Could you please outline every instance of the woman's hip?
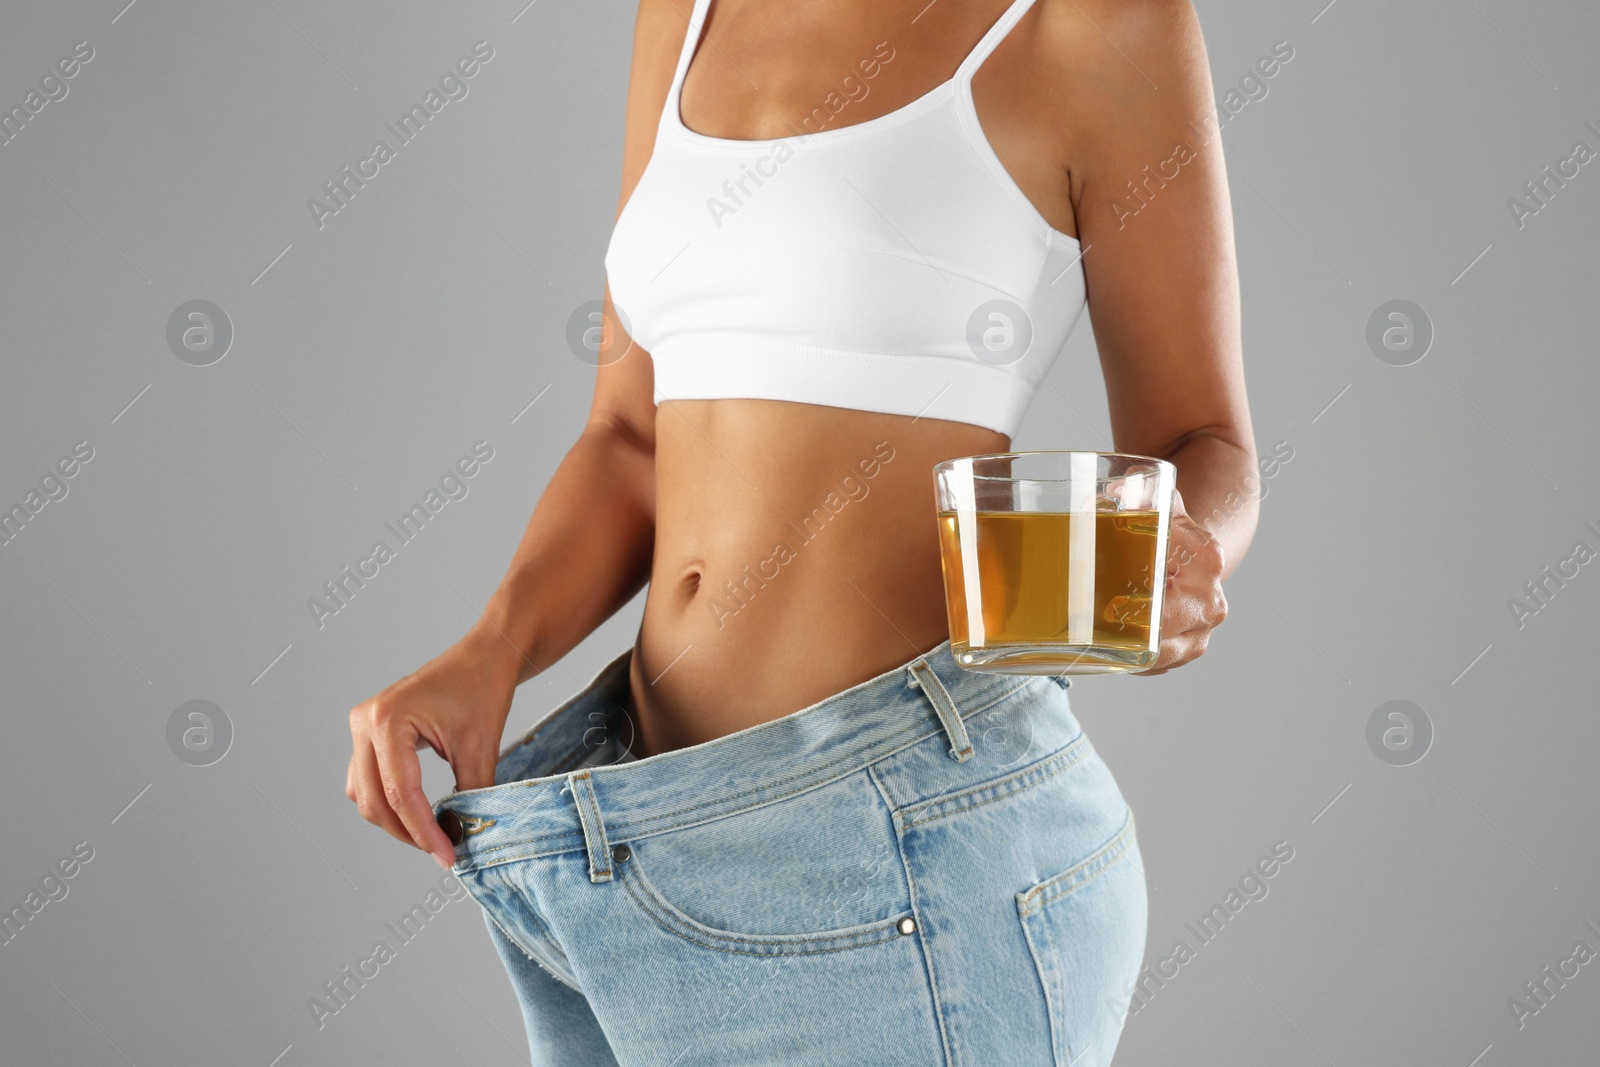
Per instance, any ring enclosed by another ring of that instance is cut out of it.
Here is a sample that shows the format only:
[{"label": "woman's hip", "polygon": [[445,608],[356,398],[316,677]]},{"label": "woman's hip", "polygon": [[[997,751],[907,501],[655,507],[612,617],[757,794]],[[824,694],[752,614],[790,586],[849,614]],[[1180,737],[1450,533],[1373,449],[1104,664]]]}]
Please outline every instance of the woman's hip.
[{"label": "woman's hip", "polygon": [[1071,714],[1064,679],[982,675],[956,667],[945,646],[790,716],[701,744],[614,766],[583,766],[585,755],[606,743],[629,654],[618,656],[580,693],[502,753],[495,786],[444,796],[435,808],[457,845],[457,870],[508,938],[587,998],[622,1063],[672,1061],[675,1042],[696,1047],[682,1063],[786,1062],[969,1063],[1103,1064],[1119,1030],[1118,992],[1135,977],[1143,949],[1145,897],[1131,815],[1110,773]]}]

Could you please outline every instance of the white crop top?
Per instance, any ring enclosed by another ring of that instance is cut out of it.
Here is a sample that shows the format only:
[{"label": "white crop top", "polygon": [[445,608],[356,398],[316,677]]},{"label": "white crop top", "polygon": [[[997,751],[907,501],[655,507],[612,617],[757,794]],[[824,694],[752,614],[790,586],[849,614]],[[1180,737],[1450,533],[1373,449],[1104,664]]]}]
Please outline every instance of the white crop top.
[{"label": "white crop top", "polygon": [[[700,135],[682,124],[680,92],[711,0],[696,0],[649,162],[613,229],[604,262],[620,325],[653,357],[656,400],[757,397],[978,424],[1012,437],[1086,303],[1079,241],[1052,228],[1009,176],[984,135],[971,100],[972,74],[1034,0],[1014,0],[948,80],[895,111],[849,125],[851,100],[837,93],[826,97],[794,136],[764,140],[731,140]],[[896,53],[887,41],[855,68],[847,87],[855,97]]]}]

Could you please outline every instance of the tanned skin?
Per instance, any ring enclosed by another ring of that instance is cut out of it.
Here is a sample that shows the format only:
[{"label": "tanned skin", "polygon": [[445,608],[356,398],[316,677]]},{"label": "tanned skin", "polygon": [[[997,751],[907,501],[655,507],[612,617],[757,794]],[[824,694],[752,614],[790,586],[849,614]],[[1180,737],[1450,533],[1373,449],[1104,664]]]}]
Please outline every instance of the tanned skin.
[{"label": "tanned skin", "polygon": [[[732,399],[655,401],[651,357],[616,324],[606,287],[608,330],[588,420],[540,497],[504,578],[474,627],[442,654],[353,708],[347,792],[365,818],[450,867],[455,855],[422,789],[418,750],[427,745],[450,763],[460,790],[490,785],[515,687],[561,658],[649,584],[630,674],[632,751],[641,757],[703,742],[792,713],[926,652],[948,637],[930,468],[946,458],[1010,450],[1009,437],[975,425],[779,401]],[[1191,0],[1036,0],[973,76],[973,102],[995,154],[1047,223],[1083,243],[1089,310],[1108,398],[1113,450],[1170,459],[1178,468],[1159,659],[1141,675],[1160,674],[1198,658],[1227,611],[1222,585],[1245,552],[1256,528],[1256,458],[1245,390],[1233,226],[1220,139],[1196,136],[1216,110],[1204,43]],[[894,111],[949,78],[1009,0],[927,5],[927,0],[715,0],[684,85],[681,114],[688,128],[712,137],[763,139],[787,136],[853,65],[887,39],[896,55],[837,119],[846,126]],[[691,0],[641,0],[636,20],[624,136],[619,214],[645,169],[686,32]],[[846,506],[762,587],[744,580],[791,533],[787,524],[815,508],[867,459],[878,461],[867,496]],[[1194,152],[1133,218],[1128,185],[1183,143]],[[726,580],[749,592],[741,601],[728,596]],[[1052,447],[1095,447],[1063,436]]]}]

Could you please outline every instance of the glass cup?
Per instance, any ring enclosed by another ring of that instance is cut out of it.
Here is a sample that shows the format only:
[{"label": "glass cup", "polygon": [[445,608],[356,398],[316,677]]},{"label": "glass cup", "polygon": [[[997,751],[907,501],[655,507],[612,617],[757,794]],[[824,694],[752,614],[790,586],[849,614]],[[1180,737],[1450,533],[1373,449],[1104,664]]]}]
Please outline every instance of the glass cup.
[{"label": "glass cup", "polygon": [[1151,665],[1158,655],[1170,516],[1177,469],[1167,460],[1113,452],[1033,451],[981,455],[947,460],[934,466],[941,553],[952,650],[962,668],[990,673],[1068,675],[1137,671]]}]

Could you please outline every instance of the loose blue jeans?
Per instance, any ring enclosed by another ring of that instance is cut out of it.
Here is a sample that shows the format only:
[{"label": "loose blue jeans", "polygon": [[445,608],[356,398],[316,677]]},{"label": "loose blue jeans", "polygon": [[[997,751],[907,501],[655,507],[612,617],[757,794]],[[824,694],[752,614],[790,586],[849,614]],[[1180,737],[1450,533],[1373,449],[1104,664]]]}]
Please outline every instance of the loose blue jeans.
[{"label": "loose blue jeans", "polygon": [[1145,946],[1147,900],[1133,818],[1115,780],[1070,711],[1067,677],[986,675],[958,667],[946,642],[900,666],[792,714],[710,741],[626,762],[629,650],[499,756],[494,786],[449,793],[433,809],[456,846],[456,871],[479,904],[522,1007],[533,1064],[656,1067],[903,1065],[957,1067],[1093,1067],[1111,1062]]}]

